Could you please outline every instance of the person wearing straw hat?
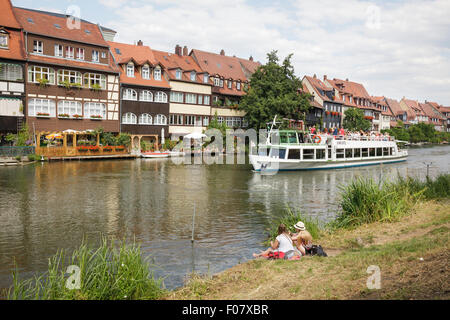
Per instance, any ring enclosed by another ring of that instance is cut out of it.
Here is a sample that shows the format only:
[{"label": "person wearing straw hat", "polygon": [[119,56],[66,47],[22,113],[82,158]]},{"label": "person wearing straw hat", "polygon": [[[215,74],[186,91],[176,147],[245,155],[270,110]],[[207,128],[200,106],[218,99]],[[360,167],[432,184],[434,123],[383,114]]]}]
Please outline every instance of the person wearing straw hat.
[{"label": "person wearing straw hat", "polygon": [[312,245],[312,238],[311,234],[307,231],[305,226],[303,222],[299,221],[294,226],[294,228],[299,232],[295,234],[294,234],[291,238],[296,245],[298,250],[300,251],[302,255],[306,255],[306,251],[311,249]]}]

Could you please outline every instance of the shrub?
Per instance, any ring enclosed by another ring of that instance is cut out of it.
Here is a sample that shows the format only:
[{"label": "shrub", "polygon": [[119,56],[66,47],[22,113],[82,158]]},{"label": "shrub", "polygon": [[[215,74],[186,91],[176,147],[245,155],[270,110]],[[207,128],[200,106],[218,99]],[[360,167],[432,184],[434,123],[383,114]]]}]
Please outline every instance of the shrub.
[{"label": "shrub", "polygon": [[[99,300],[150,299],[158,299],[164,292],[161,279],[155,279],[150,269],[149,263],[142,259],[140,247],[134,243],[128,246],[123,242],[117,247],[111,242],[103,238],[101,245],[98,249],[93,249],[84,243],[69,257],[64,251],[60,251],[49,259],[48,271],[41,275],[25,280],[20,280],[17,269],[13,271],[13,284],[8,293],[8,299],[19,300],[58,300],[62,299]],[[68,265],[78,266],[80,270],[80,289],[67,288],[68,277],[66,275]]]}]

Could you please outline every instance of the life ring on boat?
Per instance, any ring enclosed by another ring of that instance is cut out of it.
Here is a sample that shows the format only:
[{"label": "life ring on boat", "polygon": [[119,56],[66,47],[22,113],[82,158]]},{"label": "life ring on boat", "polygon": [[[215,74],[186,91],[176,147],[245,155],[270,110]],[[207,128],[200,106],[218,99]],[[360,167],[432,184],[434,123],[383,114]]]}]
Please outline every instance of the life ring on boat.
[{"label": "life ring on boat", "polygon": [[315,135],[312,137],[312,141],[317,144],[320,144],[321,142],[321,137],[317,135]]}]

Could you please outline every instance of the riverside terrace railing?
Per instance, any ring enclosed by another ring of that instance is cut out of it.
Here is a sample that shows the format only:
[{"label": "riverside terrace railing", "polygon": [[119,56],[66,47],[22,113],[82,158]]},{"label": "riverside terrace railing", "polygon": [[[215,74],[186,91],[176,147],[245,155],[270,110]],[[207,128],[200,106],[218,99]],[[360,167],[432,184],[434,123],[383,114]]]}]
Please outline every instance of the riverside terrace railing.
[{"label": "riverside terrace railing", "polygon": [[33,146],[25,146],[21,147],[17,146],[0,146],[0,157],[11,157],[22,156],[26,156],[30,154],[35,154],[35,147]]}]

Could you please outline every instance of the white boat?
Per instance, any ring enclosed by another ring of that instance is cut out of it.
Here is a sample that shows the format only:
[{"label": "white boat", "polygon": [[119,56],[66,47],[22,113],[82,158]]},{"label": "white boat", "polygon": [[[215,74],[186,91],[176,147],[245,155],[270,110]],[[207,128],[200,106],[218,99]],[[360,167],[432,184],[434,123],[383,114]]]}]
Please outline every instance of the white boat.
[{"label": "white boat", "polygon": [[171,158],[172,157],[181,157],[185,155],[185,152],[177,151],[170,151],[168,152]]},{"label": "white boat", "polygon": [[271,130],[267,141],[259,144],[259,150],[258,155],[253,155],[251,151],[249,158],[254,170],[258,172],[265,171],[282,171],[305,170],[334,169],[393,163],[407,161],[408,151],[399,149],[396,142],[392,137],[380,136],[352,136],[314,135],[297,130]]},{"label": "white boat", "polygon": [[167,152],[156,151],[152,152],[146,152],[141,154],[141,157],[146,158],[167,158],[171,155]]}]

